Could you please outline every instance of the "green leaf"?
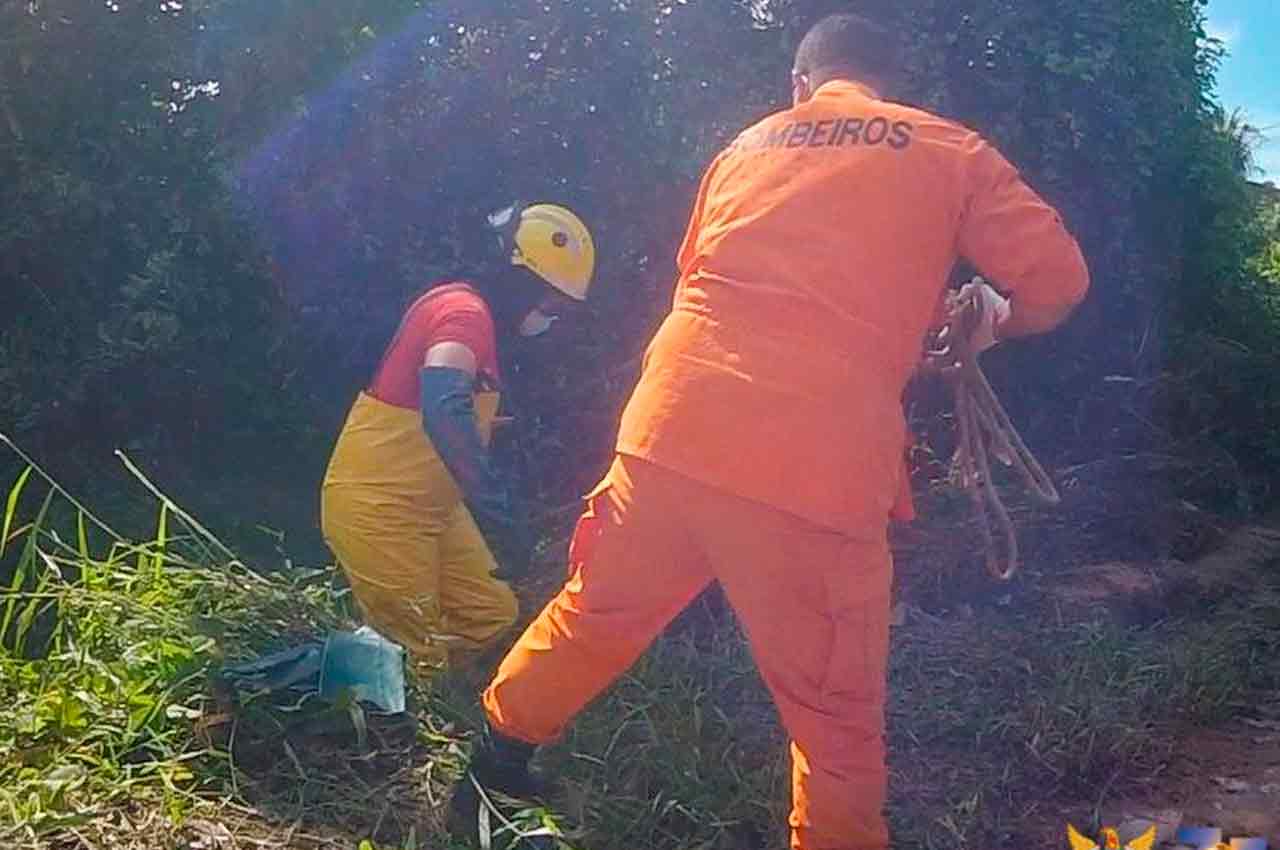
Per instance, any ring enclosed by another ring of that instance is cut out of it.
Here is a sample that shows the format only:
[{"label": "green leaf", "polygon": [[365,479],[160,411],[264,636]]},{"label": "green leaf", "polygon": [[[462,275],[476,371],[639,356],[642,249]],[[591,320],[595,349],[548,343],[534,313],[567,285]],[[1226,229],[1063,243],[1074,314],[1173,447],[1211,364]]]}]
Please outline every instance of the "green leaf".
[{"label": "green leaf", "polygon": [[[37,549],[36,544],[55,492],[51,490],[46,496],[34,522],[30,526],[24,548],[19,560],[10,586],[3,619],[0,622],[0,642],[8,633],[21,591],[29,571],[34,567]],[[14,654],[19,654],[27,636],[20,629],[13,639]]]},{"label": "green leaf", "polygon": [[3,556],[9,536],[19,497],[33,470],[32,466],[28,465],[18,477],[8,495],[2,533],[0,531],[0,556]]},{"label": "green leaf", "polygon": [[90,555],[85,514],[84,510],[77,510],[77,550],[80,560],[80,565],[82,572],[81,580],[88,586],[93,585],[93,561]]},{"label": "green leaf", "polygon": [[84,703],[73,694],[64,694],[60,697],[56,719],[56,723],[60,733],[65,737],[70,733],[79,733],[88,727],[88,722]]},{"label": "green leaf", "polygon": [[135,707],[129,711],[128,732],[133,733],[140,731],[150,722],[158,707],[158,701],[152,697],[134,698]]},{"label": "green leaf", "polygon": [[168,502],[162,502],[158,520],[155,542],[155,553],[153,561],[153,569],[156,579],[160,578],[163,571],[166,547],[168,539],[167,525],[168,515]]}]

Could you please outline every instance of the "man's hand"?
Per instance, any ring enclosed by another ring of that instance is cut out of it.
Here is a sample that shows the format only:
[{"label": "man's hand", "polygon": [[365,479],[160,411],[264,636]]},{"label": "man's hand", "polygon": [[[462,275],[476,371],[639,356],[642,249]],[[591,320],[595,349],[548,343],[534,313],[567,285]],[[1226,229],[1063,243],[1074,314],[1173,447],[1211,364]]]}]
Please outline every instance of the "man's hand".
[{"label": "man's hand", "polygon": [[974,323],[969,338],[971,349],[976,353],[982,353],[998,343],[997,329],[1007,321],[1011,313],[1010,300],[999,293],[980,276],[976,276],[959,290],[956,302],[960,310],[971,309],[975,311]]},{"label": "man's hand", "polygon": [[539,538],[537,534],[527,521],[517,519],[499,530],[490,530],[488,535],[482,534],[490,544],[497,564],[494,576],[507,581],[520,579],[528,573]]},{"label": "man's hand", "polygon": [[498,565],[494,576],[509,581],[521,578],[529,571],[535,549],[541,538],[529,519],[530,514],[527,504],[513,497],[504,510],[473,510],[473,516]]}]

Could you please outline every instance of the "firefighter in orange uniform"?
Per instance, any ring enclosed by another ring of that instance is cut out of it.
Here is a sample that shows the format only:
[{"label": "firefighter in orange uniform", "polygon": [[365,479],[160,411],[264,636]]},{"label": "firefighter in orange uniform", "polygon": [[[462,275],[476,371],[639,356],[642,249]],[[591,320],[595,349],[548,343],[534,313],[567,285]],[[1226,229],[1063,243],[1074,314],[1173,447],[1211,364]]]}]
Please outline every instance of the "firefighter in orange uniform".
[{"label": "firefighter in orange uniform", "polygon": [[797,850],[884,850],[889,841],[882,810],[887,788],[883,728],[892,567],[886,525],[902,486],[904,426],[900,400],[955,264],[964,257],[1000,288],[971,283],[966,296],[984,305],[974,345],[1048,331],[1067,318],[1089,288],[1087,264],[1059,217],[982,136],[951,121],[885,99],[897,69],[891,35],[857,15],[824,18],[804,37],[794,61],[792,105],[742,132],[708,167],[677,259],[679,275],[671,310],[649,346],[641,377],[623,413],[613,466],[590,495],[570,548],[569,580],[519,638],[482,697],[488,726],[454,798],[453,827],[476,836],[477,785],[520,797],[538,790],[527,764],[537,745],[554,740],[573,716],[632,664],[664,627],[710,582],[718,580],[742,624],[792,743],[791,846]]}]

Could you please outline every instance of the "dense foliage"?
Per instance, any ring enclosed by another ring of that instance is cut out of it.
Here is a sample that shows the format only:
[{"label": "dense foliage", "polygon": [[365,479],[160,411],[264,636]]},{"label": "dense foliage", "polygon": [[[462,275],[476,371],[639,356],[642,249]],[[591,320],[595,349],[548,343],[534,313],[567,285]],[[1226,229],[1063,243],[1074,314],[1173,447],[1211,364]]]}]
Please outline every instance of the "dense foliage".
[{"label": "dense foliage", "polygon": [[[278,2],[199,0],[180,2],[33,0],[0,6],[0,322],[0,426],[32,439],[47,455],[143,440],[150,452],[211,460],[271,458],[314,479],[350,397],[368,373],[407,299],[435,277],[480,267],[488,244],[478,227],[484,212],[513,197],[556,199],[580,209],[596,231],[601,259],[596,295],[584,320],[528,350],[512,349],[513,401],[524,418],[516,440],[531,489],[560,499],[580,489],[603,464],[637,354],[667,303],[673,253],[701,166],[740,126],[785,103],[789,57],[805,24],[827,11],[851,6],[883,15],[905,32],[911,61],[906,96],[987,132],[1065,214],[1085,246],[1095,277],[1095,294],[1066,332],[992,355],[990,369],[1032,444],[1058,462],[1151,448],[1228,449],[1254,472],[1241,478],[1253,494],[1280,450],[1255,413],[1280,406],[1276,377],[1275,212],[1264,218],[1245,179],[1247,140],[1210,99],[1219,46],[1206,39],[1199,0],[1084,1],[1067,4],[993,0],[836,3],[825,0],[595,0]],[[1233,359],[1231,371],[1198,372],[1208,350]]]},{"label": "dense foliage", "polygon": [[[149,466],[187,467],[211,491],[225,468],[260,485],[230,491],[257,518],[280,493],[312,522],[315,485],[351,396],[369,374],[406,301],[435,278],[487,267],[483,214],[514,197],[568,202],[591,222],[600,249],[599,282],[580,322],[559,324],[547,339],[504,350],[518,425],[503,452],[548,505],[570,502],[607,462],[616,419],[646,339],[668,304],[673,255],[701,167],[741,126],[786,103],[790,54],[809,20],[841,7],[873,10],[901,28],[911,62],[904,96],[987,132],[1063,212],[1085,247],[1096,280],[1092,298],[1062,333],[993,351],[985,364],[1030,444],[1055,469],[1120,468],[1093,506],[1036,544],[1060,560],[1123,527],[1148,499],[1137,466],[1203,507],[1256,509],[1272,498],[1280,447],[1280,198],[1247,183],[1250,131],[1211,99],[1219,46],[1206,39],[1199,0],[438,0],[7,0],[0,10],[0,428],[74,480],[74,463],[131,443]],[[227,799],[276,802],[294,825],[302,812],[397,840],[448,781],[415,765],[448,764],[462,750],[429,713],[396,791],[339,773],[333,781],[305,750],[262,748],[270,770],[209,768],[222,745],[189,737],[189,720],[209,717],[197,680],[227,647],[257,650],[337,620],[325,572],[247,579],[207,533],[173,520],[165,498],[153,541],[100,536],[81,507],[62,517],[50,492],[27,522],[38,482],[16,469],[0,520],[0,692],[20,721],[0,736],[0,801],[14,820],[42,833],[81,823],[117,799],[159,795],[179,822],[197,785]],[[1173,723],[1211,720],[1253,685],[1272,686],[1276,599],[1240,584],[1248,605],[1189,628],[1176,619],[1141,634],[1024,614],[1007,594],[985,614],[941,620],[921,610],[895,632],[893,724],[899,830],[907,846],[990,846],[1014,810],[1042,822],[1043,793],[1085,778],[1091,806],[1122,771],[1147,773],[1167,761]],[[766,705],[739,637],[695,622],[657,649],[576,728],[558,757],[584,792],[582,819],[598,846],[745,846],[780,826],[786,771],[759,743]],[[915,425],[945,443],[940,401],[923,385],[911,397]],[[381,769],[358,753],[337,759],[344,771]],[[930,564],[944,593],[956,595],[941,561]],[[940,770],[939,747],[963,769]],[[1149,537],[1174,537],[1156,516]],[[1207,617],[1201,589],[1188,604]]]}]

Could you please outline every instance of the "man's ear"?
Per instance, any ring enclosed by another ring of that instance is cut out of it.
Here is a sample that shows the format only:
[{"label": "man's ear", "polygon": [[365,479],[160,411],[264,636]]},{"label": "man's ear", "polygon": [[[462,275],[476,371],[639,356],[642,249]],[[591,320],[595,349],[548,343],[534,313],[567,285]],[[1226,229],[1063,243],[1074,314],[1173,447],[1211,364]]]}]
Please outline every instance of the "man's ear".
[{"label": "man's ear", "polygon": [[802,85],[802,77],[792,70],[790,78],[791,90],[793,105],[798,105],[802,99],[801,91]]}]

